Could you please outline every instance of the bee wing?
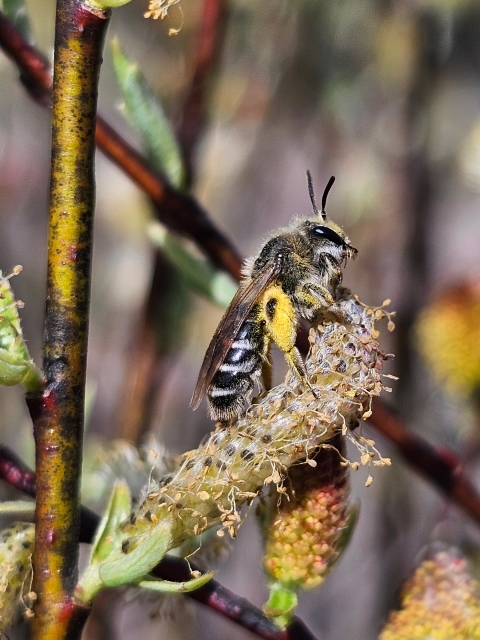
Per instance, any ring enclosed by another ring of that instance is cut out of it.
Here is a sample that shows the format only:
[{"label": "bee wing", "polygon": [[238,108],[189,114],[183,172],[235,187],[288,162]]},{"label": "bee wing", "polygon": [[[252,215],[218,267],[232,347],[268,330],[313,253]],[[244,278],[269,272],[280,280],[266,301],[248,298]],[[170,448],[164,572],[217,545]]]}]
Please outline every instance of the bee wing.
[{"label": "bee wing", "polygon": [[213,377],[223,362],[234,341],[237,334],[262,292],[276,279],[281,269],[281,260],[271,260],[256,277],[246,284],[241,284],[220,322],[206,352],[193,395],[190,404],[193,410],[197,409],[211,382]]}]

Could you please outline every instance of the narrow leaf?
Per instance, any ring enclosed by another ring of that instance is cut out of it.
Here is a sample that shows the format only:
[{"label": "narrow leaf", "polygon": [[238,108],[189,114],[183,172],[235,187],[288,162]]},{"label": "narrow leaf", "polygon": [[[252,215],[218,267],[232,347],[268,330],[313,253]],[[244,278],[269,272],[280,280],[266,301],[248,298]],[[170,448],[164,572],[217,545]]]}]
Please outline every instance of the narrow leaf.
[{"label": "narrow leaf", "polygon": [[20,500],[16,501],[12,501],[0,502],[0,514],[15,514],[19,513],[26,514],[34,514],[36,505],[34,500]]},{"label": "narrow leaf", "polygon": [[172,539],[172,524],[171,519],[166,519],[141,536],[135,548],[130,553],[117,552],[114,559],[101,564],[99,568],[99,576],[105,586],[116,587],[135,582],[145,577],[148,572],[161,560],[170,547]]},{"label": "narrow leaf", "polygon": [[209,572],[185,582],[176,582],[151,579],[139,581],[138,586],[142,588],[164,593],[172,594],[177,593],[185,593],[193,591],[201,587],[209,581],[213,576],[215,572]]},{"label": "narrow leaf", "polygon": [[171,233],[166,231],[160,223],[154,222],[148,226],[148,234],[153,244],[159,248],[172,265],[182,277],[189,288],[221,308],[227,308],[237,289],[237,285],[227,274],[214,268],[210,263],[195,256],[186,249],[184,245]]},{"label": "narrow leaf", "polygon": [[42,388],[43,380],[41,372],[35,365],[29,354],[23,335],[18,310],[24,304],[15,300],[10,284],[11,277],[20,273],[22,269],[20,266],[14,268],[13,273],[5,277],[0,270],[0,384],[10,386],[22,383],[29,392],[37,392]]},{"label": "narrow leaf", "polygon": [[123,52],[117,40],[113,40],[112,45],[112,52],[114,68],[122,91],[122,95],[125,105],[125,113],[130,122],[141,135],[146,146],[151,160],[156,167],[165,174],[174,187],[181,189],[185,186],[185,171],[182,154],[173,131],[161,105],[136,65]]},{"label": "narrow leaf", "polygon": [[92,549],[91,559],[90,564],[99,563],[106,559],[112,552],[115,547],[116,541],[118,547],[119,531],[119,525],[127,518],[131,508],[131,499],[129,489],[125,482],[119,481],[115,485],[104,515],[97,530]]}]

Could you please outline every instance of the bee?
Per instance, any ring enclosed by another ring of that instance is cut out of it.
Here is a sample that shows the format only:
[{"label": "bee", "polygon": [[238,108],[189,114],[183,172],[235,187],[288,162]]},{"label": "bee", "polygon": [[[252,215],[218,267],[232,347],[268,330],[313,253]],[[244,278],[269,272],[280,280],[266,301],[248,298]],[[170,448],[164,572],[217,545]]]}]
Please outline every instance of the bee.
[{"label": "bee", "polygon": [[264,369],[271,342],[275,343],[283,352],[289,366],[304,385],[312,390],[303,360],[295,345],[297,324],[301,318],[311,321],[319,312],[329,312],[344,321],[349,322],[335,304],[335,294],[342,281],[342,269],[346,264],[347,259],[354,258],[357,252],[342,229],[328,218],[325,209],[327,197],[335,178],[330,178],[323,194],[321,212],[317,208],[310,172],[307,171],[308,188],[313,210],[313,217],[293,219],[289,227],[276,230],[263,246],[258,255],[245,261],[239,288],[218,326],[206,352],[191,403],[193,410],[197,409],[203,397],[207,394],[209,413],[214,420],[227,422],[241,413]]}]

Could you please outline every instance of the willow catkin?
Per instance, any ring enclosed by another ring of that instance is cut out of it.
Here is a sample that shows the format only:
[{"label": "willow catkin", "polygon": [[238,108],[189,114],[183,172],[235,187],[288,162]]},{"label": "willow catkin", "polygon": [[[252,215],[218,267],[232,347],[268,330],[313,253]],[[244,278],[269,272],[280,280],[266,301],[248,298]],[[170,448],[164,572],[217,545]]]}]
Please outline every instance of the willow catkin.
[{"label": "willow catkin", "polygon": [[467,562],[454,548],[437,552],[430,558],[424,560],[404,586],[401,599],[401,610],[391,613],[387,624],[379,636],[379,640],[480,640],[480,584],[469,575]]},{"label": "willow catkin", "polygon": [[[345,290],[340,305],[353,321],[348,327],[338,322],[325,322],[310,332],[311,349],[306,361],[309,377],[318,397],[303,386],[292,372],[287,373],[286,380],[268,393],[230,428],[217,427],[197,449],[184,454],[177,469],[149,488],[146,496],[134,510],[121,528],[128,537],[123,546],[125,553],[135,547],[139,536],[147,533],[159,523],[169,527],[172,539],[171,547],[176,547],[185,539],[220,523],[234,537],[242,520],[241,507],[251,503],[265,485],[274,484],[283,492],[282,482],[289,467],[300,460],[311,457],[318,447],[339,432],[356,440],[362,451],[362,463],[369,462],[376,455],[371,449],[373,443],[353,434],[348,428],[355,425],[360,417],[369,415],[371,398],[380,394],[383,387],[380,373],[386,355],[380,351],[374,321],[390,315],[382,309],[367,308]],[[381,458],[373,463],[388,464],[388,460]]]},{"label": "willow catkin", "polygon": [[27,523],[21,523],[17,522],[0,532],[0,565],[2,569],[0,579],[0,636],[13,623],[15,616],[19,610],[28,611],[28,600],[34,599],[34,594],[30,593],[30,587],[32,572],[31,560],[34,546],[34,525]]},{"label": "willow catkin", "polygon": [[294,591],[314,588],[321,584],[339,555],[339,543],[348,521],[349,473],[348,467],[344,464],[345,446],[344,438],[339,434],[329,442],[328,448],[321,448],[313,460],[317,464],[313,467],[304,463],[290,467],[288,474],[288,491],[269,504],[268,515],[263,526],[265,541],[264,567],[272,582]]},{"label": "willow catkin", "polygon": [[467,282],[448,289],[422,311],[416,323],[417,342],[432,374],[445,389],[453,395],[470,396],[480,391],[480,282]]}]

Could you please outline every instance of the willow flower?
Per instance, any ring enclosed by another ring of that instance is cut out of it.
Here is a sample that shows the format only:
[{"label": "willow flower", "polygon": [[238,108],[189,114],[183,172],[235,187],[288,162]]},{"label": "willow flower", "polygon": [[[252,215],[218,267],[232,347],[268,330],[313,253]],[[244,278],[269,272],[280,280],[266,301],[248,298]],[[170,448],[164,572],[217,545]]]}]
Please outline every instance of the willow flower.
[{"label": "willow flower", "polygon": [[403,589],[401,601],[401,609],[390,614],[389,621],[380,635],[380,640],[480,640],[480,616],[479,583],[470,576],[466,560],[454,549],[438,551],[433,557],[425,560],[406,583]]},{"label": "willow flower", "polygon": [[0,565],[2,569],[0,579],[0,636],[13,624],[16,615],[20,611],[31,614],[30,607],[31,602],[35,599],[35,595],[30,590],[32,574],[32,566],[31,561],[34,543],[34,525],[27,523],[21,523],[17,522],[0,532]]},{"label": "willow flower", "polygon": [[[125,538],[123,549],[127,554],[141,545],[158,526],[168,538],[165,548],[177,547],[187,538],[198,534],[213,526],[222,525],[217,534],[222,536],[226,530],[234,538],[245,515],[241,507],[249,506],[265,485],[273,485],[281,492],[285,491],[283,482],[290,467],[301,460],[312,457],[320,445],[340,433],[356,442],[361,451],[361,464],[389,465],[389,460],[382,458],[374,448],[374,443],[351,430],[361,418],[369,417],[372,397],[379,395],[383,388],[381,372],[386,355],[379,348],[375,321],[390,315],[382,308],[367,308],[345,289],[340,306],[353,322],[347,326],[337,321],[323,322],[310,332],[311,349],[306,361],[308,375],[318,398],[289,371],[284,382],[270,391],[230,428],[218,427],[197,449],[184,454],[176,470],[148,488],[146,495],[122,527]],[[360,463],[351,463],[355,469]]]}]

